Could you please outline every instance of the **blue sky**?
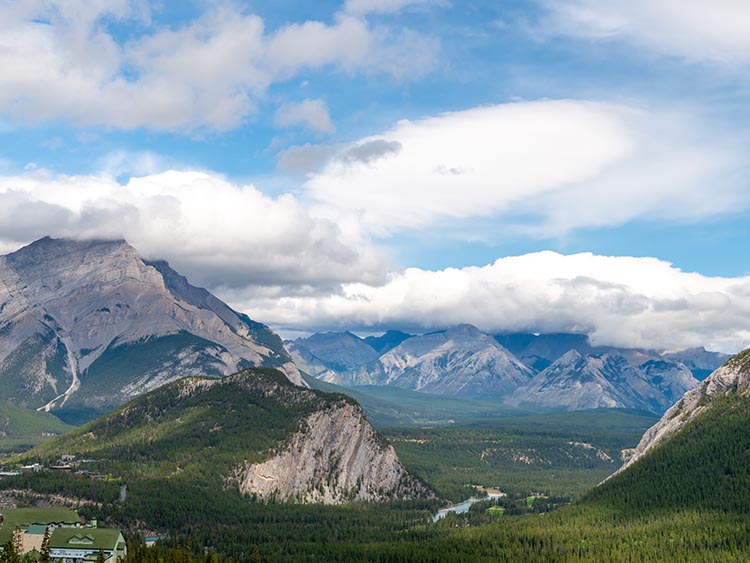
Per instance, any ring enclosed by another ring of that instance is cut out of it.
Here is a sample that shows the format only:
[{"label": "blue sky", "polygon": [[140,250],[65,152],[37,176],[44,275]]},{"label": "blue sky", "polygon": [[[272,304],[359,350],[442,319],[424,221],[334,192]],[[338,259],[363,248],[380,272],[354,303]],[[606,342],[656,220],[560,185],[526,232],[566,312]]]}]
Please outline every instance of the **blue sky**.
[{"label": "blue sky", "polygon": [[[737,313],[750,307],[748,151],[750,114],[750,6],[734,0],[596,2],[592,0],[463,1],[405,0],[147,2],[142,0],[44,2],[0,1],[0,200],[0,251],[11,251],[39,236],[125,237],[146,257],[165,257],[197,283],[208,286],[235,306],[286,332],[334,328],[377,329],[388,326],[437,327],[454,322],[473,322],[488,330],[583,330],[602,341],[639,345],[651,341],[666,347],[706,344],[729,350],[750,344],[750,332]],[[499,261],[526,256],[525,279],[541,293],[526,313],[506,302],[513,290],[501,279],[484,280],[495,315],[474,307],[467,291]],[[402,300],[432,293],[455,296],[452,309],[424,302],[409,309]],[[559,285],[585,278],[600,284],[570,294]],[[613,279],[614,267],[600,258],[636,269]],[[591,301],[614,314],[601,316],[587,311]],[[579,270],[559,265],[556,256],[567,257]],[[446,280],[454,269],[462,279]]]}]

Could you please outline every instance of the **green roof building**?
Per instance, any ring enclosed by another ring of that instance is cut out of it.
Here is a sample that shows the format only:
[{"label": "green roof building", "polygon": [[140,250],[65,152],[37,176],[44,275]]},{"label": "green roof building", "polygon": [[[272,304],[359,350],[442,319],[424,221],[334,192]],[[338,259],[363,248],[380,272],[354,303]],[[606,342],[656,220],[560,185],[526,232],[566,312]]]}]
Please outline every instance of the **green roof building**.
[{"label": "green roof building", "polygon": [[105,560],[109,563],[114,563],[125,558],[127,551],[125,539],[119,530],[102,528],[56,528],[50,538],[50,555],[53,560],[62,563],[80,563],[86,561],[95,561],[100,550],[104,552]]},{"label": "green roof building", "polygon": [[26,535],[39,535],[39,529],[44,535],[44,531],[48,526],[51,531],[58,527],[81,527],[81,519],[75,511],[62,508],[20,508],[0,511],[0,544],[4,543],[10,538],[17,527]]}]

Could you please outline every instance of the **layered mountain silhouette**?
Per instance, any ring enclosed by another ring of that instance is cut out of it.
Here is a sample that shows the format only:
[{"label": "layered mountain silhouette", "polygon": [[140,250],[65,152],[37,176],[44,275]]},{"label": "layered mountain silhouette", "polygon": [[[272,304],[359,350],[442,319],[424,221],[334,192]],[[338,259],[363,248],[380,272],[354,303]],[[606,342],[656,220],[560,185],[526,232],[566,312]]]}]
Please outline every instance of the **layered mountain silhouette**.
[{"label": "layered mountain silhouette", "polygon": [[[471,398],[490,398],[514,405],[580,410],[595,408],[626,408],[643,410],[660,414],[730,356],[701,348],[668,352],[592,345],[588,337],[582,334],[487,334],[470,325],[459,325],[443,331],[414,336],[395,331],[386,332],[382,337],[360,338],[350,332],[329,332],[287,342],[290,352],[301,369],[323,381],[347,386],[382,385],[432,393]],[[390,342],[392,346],[377,347],[382,342]]]}]

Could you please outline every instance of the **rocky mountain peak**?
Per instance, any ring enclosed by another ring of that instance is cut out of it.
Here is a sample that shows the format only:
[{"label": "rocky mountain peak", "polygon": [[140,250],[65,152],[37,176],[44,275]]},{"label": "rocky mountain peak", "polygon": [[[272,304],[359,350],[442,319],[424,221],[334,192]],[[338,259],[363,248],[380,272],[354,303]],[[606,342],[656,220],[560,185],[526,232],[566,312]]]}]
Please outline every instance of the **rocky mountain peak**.
[{"label": "rocky mountain peak", "polygon": [[280,338],[267,327],[236,312],[206,290],[195,287],[163,261],[147,262],[124,240],[71,240],[46,237],[0,259],[0,393],[27,406],[55,409],[78,403],[102,410],[134,396],[185,375],[223,376],[248,366],[278,367],[296,384],[304,385]]}]

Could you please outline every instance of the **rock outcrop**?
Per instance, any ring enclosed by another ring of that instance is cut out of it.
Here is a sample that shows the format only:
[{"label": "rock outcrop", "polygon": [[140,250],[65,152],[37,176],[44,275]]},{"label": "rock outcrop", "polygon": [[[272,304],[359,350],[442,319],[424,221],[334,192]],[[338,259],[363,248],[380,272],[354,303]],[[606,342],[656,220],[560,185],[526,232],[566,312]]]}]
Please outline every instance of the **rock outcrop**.
[{"label": "rock outcrop", "polygon": [[714,372],[698,386],[689,391],[673,406],[667,411],[660,420],[645,433],[634,450],[627,452],[625,463],[615,474],[619,473],[640,459],[654,448],[668,440],[695,418],[711,407],[713,400],[717,397],[733,394],[747,394],[750,390],[750,348],[732,358]]},{"label": "rock outcrop", "polygon": [[293,436],[284,451],[262,463],[244,464],[237,471],[235,478],[242,492],[263,499],[273,498],[283,501],[311,502],[333,504],[356,500],[363,501],[384,501],[430,497],[431,493],[418,481],[408,474],[399,461],[394,449],[378,436],[367,421],[358,405],[341,402],[309,415],[302,424],[302,429]]}]

